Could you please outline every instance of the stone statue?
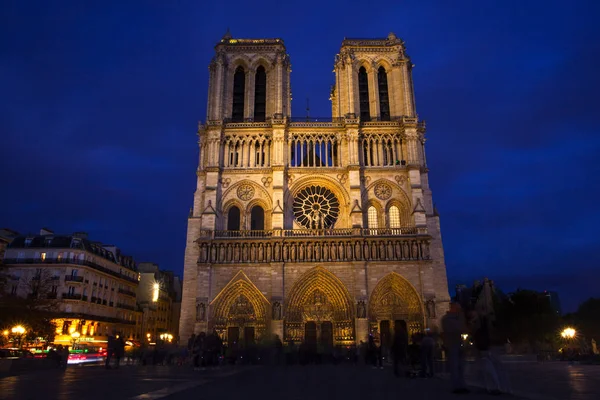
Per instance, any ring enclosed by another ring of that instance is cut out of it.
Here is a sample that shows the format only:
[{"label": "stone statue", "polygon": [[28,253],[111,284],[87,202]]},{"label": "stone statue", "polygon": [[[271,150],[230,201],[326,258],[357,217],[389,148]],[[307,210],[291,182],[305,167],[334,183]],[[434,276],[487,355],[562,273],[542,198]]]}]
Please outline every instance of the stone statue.
[{"label": "stone statue", "polygon": [[366,318],[366,309],[365,302],[361,300],[362,301],[358,301],[357,306],[357,318]]},{"label": "stone statue", "polygon": [[427,317],[430,318],[436,318],[435,300],[431,299],[426,302],[426,307]]},{"label": "stone statue", "polygon": [[205,320],[205,307],[204,303],[198,303],[196,307],[196,321],[200,322]]},{"label": "stone statue", "polygon": [[273,303],[272,318],[274,320],[281,320],[281,306],[279,302],[275,302]]}]

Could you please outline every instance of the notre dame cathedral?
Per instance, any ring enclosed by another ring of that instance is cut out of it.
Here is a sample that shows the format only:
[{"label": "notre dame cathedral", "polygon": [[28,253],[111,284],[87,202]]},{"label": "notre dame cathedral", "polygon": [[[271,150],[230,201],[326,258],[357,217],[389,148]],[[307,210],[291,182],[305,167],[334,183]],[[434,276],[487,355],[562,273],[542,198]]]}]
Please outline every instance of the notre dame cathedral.
[{"label": "notre dame cathedral", "polygon": [[282,39],[235,39],[227,33],[215,47],[215,55],[209,67],[209,91],[206,122],[199,126],[199,157],[196,192],[188,223],[179,339],[184,343],[194,333],[217,331],[225,342],[246,343],[277,335],[284,341],[320,343],[327,345],[353,345],[373,334],[382,343],[388,342],[399,325],[411,333],[436,328],[448,307],[449,296],[439,220],[432,202],[425,153],[425,125],[416,114],[410,59],[401,40],[391,33],[384,39],[344,39],[334,62],[335,81],[330,94],[332,118],[294,118],[291,114],[290,59]]}]

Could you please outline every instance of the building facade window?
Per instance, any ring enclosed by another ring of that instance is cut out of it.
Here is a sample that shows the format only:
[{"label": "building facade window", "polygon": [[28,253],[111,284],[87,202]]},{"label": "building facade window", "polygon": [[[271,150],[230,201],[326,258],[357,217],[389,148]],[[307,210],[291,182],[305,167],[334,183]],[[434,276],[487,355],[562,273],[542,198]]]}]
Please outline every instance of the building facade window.
[{"label": "building facade window", "polygon": [[229,209],[228,213],[227,222],[227,230],[240,230],[240,210],[237,206],[233,206]]},{"label": "building facade window", "polygon": [[233,85],[233,93],[232,116],[232,122],[242,122],[244,118],[244,107],[245,85],[245,72],[243,67],[239,66],[235,71]]},{"label": "building facade window", "polygon": [[363,121],[370,121],[369,99],[368,76],[365,67],[360,67],[358,74],[359,97],[360,113],[360,119]]},{"label": "building facade window", "polygon": [[377,209],[373,206],[368,207],[368,228],[372,229],[376,229],[379,227],[378,220],[379,218]]},{"label": "building facade window", "polygon": [[390,119],[389,97],[388,93],[387,74],[384,67],[382,65],[378,70],[378,88],[379,94],[380,116],[381,121],[389,121]]},{"label": "building facade window", "polygon": [[398,207],[394,205],[392,205],[389,209],[388,213],[389,215],[389,227],[392,228],[400,228],[401,226],[400,212]]},{"label": "building facade window", "polygon": [[257,205],[252,208],[251,213],[251,224],[250,229],[253,230],[263,230],[265,229],[264,218],[264,211],[262,207]]},{"label": "building facade window", "polygon": [[255,77],[255,90],[254,117],[254,121],[260,122],[264,122],[266,117],[266,74],[265,70],[263,66],[258,66]]}]

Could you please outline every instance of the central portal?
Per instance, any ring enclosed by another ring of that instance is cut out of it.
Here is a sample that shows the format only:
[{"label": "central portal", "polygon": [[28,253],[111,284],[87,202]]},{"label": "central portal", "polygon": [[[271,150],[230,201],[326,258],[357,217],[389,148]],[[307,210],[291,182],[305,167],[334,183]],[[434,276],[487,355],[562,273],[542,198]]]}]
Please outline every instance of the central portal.
[{"label": "central portal", "polygon": [[321,345],[325,348],[333,348],[333,325],[331,321],[326,321],[318,323],[314,321],[309,321],[305,323],[304,332],[304,336],[305,342],[308,346],[315,349],[317,345]]}]

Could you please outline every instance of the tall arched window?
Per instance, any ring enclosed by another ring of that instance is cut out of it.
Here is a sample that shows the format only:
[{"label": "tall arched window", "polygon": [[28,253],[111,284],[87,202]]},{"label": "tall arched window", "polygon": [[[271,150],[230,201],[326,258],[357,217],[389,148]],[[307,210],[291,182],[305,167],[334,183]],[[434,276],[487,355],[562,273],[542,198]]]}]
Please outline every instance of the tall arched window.
[{"label": "tall arched window", "polygon": [[360,115],[360,119],[363,121],[370,121],[369,101],[369,97],[368,78],[367,73],[365,67],[360,67],[358,75],[359,93]]},{"label": "tall arched window", "polygon": [[389,216],[389,227],[392,228],[401,228],[401,224],[399,208],[397,206],[393,205],[389,208],[388,214]]},{"label": "tall arched window", "polygon": [[262,207],[257,205],[252,208],[251,213],[251,224],[250,229],[253,230],[264,230],[264,211]]},{"label": "tall arched window", "polygon": [[377,229],[378,227],[378,213],[377,209],[373,206],[368,207],[368,228],[373,229]]},{"label": "tall arched window", "polygon": [[385,121],[389,121],[390,119],[389,98],[388,93],[387,74],[384,67],[382,65],[378,70],[378,84],[379,94],[380,112],[380,116],[381,120]]},{"label": "tall arched window", "polygon": [[227,230],[240,230],[240,210],[237,206],[233,206],[229,209],[228,213],[227,222]]},{"label": "tall arched window", "polygon": [[254,121],[261,122],[265,122],[266,112],[266,74],[265,70],[263,66],[258,66],[255,77],[255,93],[254,116]]},{"label": "tall arched window", "polygon": [[245,83],[245,72],[242,66],[238,66],[234,74],[233,91],[232,118],[232,122],[242,122],[244,118],[244,105]]}]

